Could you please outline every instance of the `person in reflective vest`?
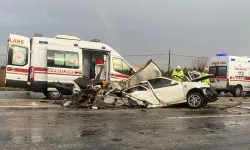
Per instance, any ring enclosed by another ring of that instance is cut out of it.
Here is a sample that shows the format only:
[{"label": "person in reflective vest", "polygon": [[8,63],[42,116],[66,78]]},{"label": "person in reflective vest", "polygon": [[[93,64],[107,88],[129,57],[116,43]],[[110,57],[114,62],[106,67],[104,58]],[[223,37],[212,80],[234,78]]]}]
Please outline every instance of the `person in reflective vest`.
[{"label": "person in reflective vest", "polygon": [[182,77],[184,76],[184,72],[182,71],[180,66],[176,66],[178,67],[174,70],[173,69],[172,76],[175,81],[182,82]]},{"label": "person in reflective vest", "polygon": [[[208,68],[205,68],[201,75],[202,76],[207,76],[208,74]],[[210,83],[210,79],[208,78],[202,81],[204,83],[208,83],[209,84]]]}]

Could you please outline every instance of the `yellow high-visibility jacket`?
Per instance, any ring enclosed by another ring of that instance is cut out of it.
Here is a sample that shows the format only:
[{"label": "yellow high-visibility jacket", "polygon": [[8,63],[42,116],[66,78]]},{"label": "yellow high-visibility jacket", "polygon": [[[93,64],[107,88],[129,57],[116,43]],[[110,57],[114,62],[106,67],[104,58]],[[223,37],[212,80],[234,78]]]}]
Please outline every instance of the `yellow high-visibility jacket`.
[{"label": "yellow high-visibility jacket", "polygon": [[178,70],[174,70],[172,74],[172,76],[175,81],[182,82],[182,79],[177,76],[183,77],[184,73],[182,70],[176,71]]},{"label": "yellow high-visibility jacket", "polygon": [[[209,78],[202,81],[204,83],[210,83],[210,79]],[[200,75],[204,76],[208,75],[208,73],[202,72],[202,74]]]}]

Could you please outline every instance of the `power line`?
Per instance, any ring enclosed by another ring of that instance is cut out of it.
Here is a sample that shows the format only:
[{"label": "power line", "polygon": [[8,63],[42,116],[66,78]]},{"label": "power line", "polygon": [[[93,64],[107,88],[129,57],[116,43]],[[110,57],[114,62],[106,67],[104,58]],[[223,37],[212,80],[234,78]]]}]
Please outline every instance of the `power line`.
[{"label": "power line", "polygon": [[[128,55],[122,55],[125,57],[136,57],[151,56],[161,56],[165,55],[169,56],[169,54],[163,53],[161,54],[142,54]],[[170,56],[176,56],[185,57],[200,58],[206,58],[206,59],[209,57],[204,57],[196,56],[186,55],[174,54],[170,54]]]},{"label": "power line", "polygon": [[[125,57],[137,57],[152,56],[169,56],[169,54],[163,53],[161,54],[141,54],[127,55],[122,55]],[[208,59],[208,57],[195,56],[187,55],[174,54],[170,54],[170,56],[175,56],[184,57],[199,58],[203,58]],[[0,54],[0,56],[7,56],[7,54]]]}]

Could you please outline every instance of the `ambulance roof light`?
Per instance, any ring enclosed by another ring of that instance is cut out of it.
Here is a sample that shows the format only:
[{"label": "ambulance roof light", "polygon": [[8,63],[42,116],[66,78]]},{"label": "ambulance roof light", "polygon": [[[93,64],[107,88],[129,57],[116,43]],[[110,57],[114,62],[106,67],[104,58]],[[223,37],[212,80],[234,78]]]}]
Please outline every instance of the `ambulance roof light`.
[{"label": "ambulance roof light", "polygon": [[227,53],[218,53],[220,54],[216,54],[216,56],[227,56]]},{"label": "ambulance roof light", "polygon": [[98,39],[93,39],[89,41],[93,42],[100,42],[100,40]]},{"label": "ambulance roof light", "polygon": [[53,38],[60,39],[73,40],[81,41],[81,39],[75,36],[63,35],[57,35]]},{"label": "ambulance roof light", "polygon": [[231,61],[235,61],[235,59],[233,58],[231,58]]}]

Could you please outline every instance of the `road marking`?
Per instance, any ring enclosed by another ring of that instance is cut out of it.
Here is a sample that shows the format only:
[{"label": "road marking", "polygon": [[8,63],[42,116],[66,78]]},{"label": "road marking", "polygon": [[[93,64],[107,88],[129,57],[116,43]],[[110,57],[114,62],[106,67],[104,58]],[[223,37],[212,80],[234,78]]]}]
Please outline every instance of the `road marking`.
[{"label": "road marking", "polygon": [[53,106],[0,106],[0,108],[60,108],[60,106],[55,106],[57,105]]},{"label": "road marking", "polygon": [[[212,105],[216,105],[229,104],[235,104],[240,102],[218,102],[216,103],[209,103],[209,106],[211,104]],[[250,104],[250,102],[242,102],[242,104]]]},{"label": "road marking", "polygon": [[249,117],[250,115],[250,114],[245,114],[241,115],[221,115],[215,116],[217,115],[207,116],[196,116],[182,117],[165,117],[165,119],[192,119],[207,118],[219,118],[234,117]]},{"label": "road marking", "polygon": [[250,109],[250,107],[241,107],[244,109]]}]

